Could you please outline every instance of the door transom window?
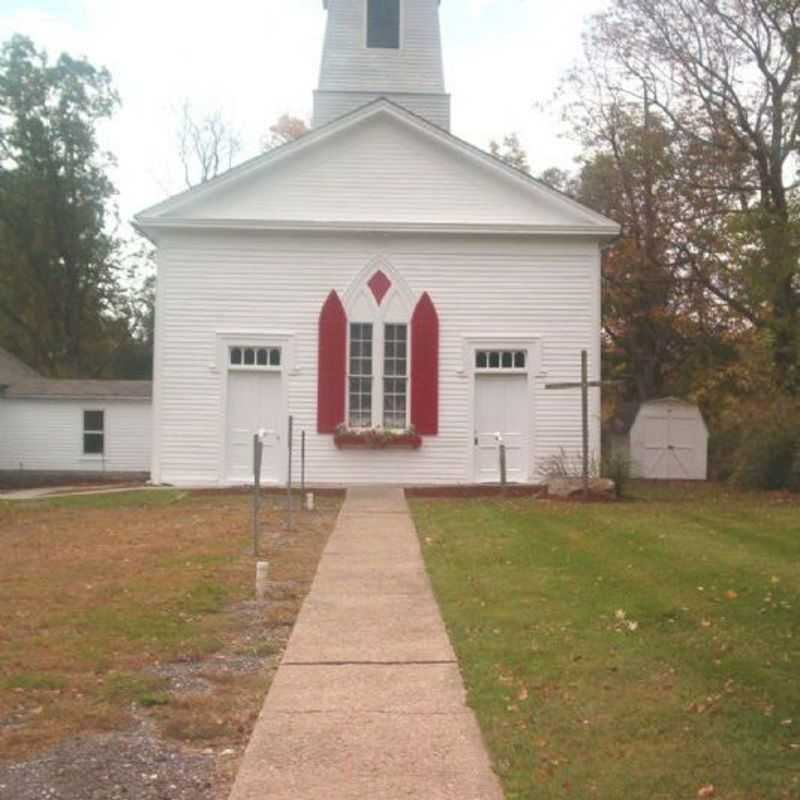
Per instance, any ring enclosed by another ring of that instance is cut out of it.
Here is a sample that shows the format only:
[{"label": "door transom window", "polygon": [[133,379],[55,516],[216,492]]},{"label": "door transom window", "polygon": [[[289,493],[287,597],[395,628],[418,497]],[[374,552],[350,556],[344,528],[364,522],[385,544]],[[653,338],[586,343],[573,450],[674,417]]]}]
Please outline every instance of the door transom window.
[{"label": "door transom window", "polygon": [[524,350],[477,350],[475,353],[475,370],[498,371],[524,371],[527,367],[527,352]]},{"label": "door transom window", "polygon": [[229,366],[238,369],[280,369],[282,361],[282,352],[280,347],[265,347],[243,346],[236,345],[229,348]]}]

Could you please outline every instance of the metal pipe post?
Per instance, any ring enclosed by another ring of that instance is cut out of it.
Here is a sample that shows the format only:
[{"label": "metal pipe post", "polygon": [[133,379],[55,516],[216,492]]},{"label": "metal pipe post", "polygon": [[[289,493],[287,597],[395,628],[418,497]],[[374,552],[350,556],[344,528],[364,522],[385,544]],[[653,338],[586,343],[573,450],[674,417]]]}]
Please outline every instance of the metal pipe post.
[{"label": "metal pipe post", "polygon": [[253,552],[257,559],[259,555],[259,516],[260,494],[260,479],[263,444],[259,435],[255,433],[253,442],[254,486],[252,518]]},{"label": "metal pipe post", "polygon": [[293,508],[292,485],[292,476],[293,466],[292,462],[293,448],[293,416],[290,415],[288,425],[288,469],[287,494],[288,529],[293,530]]},{"label": "metal pipe post", "polygon": [[305,495],[305,474],[306,452],[306,433],[304,429],[301,434],[301,491],[300,493],[302,502]]},{"label": "metal pipe post", "polygon": [[582,441],[583,451],[582,455],[583,463],[582,468],[583,488],[584,496],[588,499],[590,492],[589,465],[589,391],[588,368],[588,354],[586,350],[582,350],[581,359],[582,427]]}]

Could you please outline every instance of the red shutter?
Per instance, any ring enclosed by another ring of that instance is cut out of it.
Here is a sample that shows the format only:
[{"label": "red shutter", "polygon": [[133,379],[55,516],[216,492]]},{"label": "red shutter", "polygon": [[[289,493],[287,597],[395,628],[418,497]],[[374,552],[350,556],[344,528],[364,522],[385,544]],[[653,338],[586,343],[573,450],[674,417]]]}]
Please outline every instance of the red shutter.
[{"label": "red shutter", "polygon": [[318,424],[318,432],[325,434],[335,433],[336,428],[345,419],[347,320],[344,308],[336,292],[332,290],[322,309],[319,320],[318,371],[318,398],[317,402]]},{"label": "red shutter", "polygon": [[411,326],[412,351],[411,370],[411,422],[419,435],[434,436],[438,434],[439,357],[439,321],[435,307],[429,295],[425,292],[420,299],[413,314]]}]

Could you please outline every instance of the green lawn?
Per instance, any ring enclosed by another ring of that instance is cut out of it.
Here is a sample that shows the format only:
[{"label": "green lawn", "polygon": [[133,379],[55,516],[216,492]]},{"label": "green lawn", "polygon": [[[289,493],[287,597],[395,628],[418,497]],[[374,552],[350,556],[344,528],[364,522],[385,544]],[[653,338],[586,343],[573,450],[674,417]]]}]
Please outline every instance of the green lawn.
[{"label": "green lawn", "polygon": [[560,798],[668,799],[710,796],[727,800],[800,798],[800,502],[778,497],[735,494],[704,486],[696,488],[634,488],[635,499],[620,504],[574,505],[533,500],[417,501],[412,503],[431,577],[467,682],[470,703],[477,715],[509,800]]}]

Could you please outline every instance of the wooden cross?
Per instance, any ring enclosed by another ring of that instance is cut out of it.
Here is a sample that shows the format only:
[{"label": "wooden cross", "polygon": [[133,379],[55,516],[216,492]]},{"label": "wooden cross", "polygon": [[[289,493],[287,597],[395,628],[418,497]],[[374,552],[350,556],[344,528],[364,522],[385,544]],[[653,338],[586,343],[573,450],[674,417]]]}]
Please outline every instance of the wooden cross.
[{"label": "wooden cross", "polygon": [[589,389],[618,383],[614,381],[590,381],[588,377],[588,354],[586,350],[581,351],[581,381],[577,383],[560,383],[546,384],[545,388],[549,390],[556,390],[581,389],[582,411],[582,431],[583,435],[582,442],[582,473],[584,494],[588,498],[590,491],[589,448]]}]

